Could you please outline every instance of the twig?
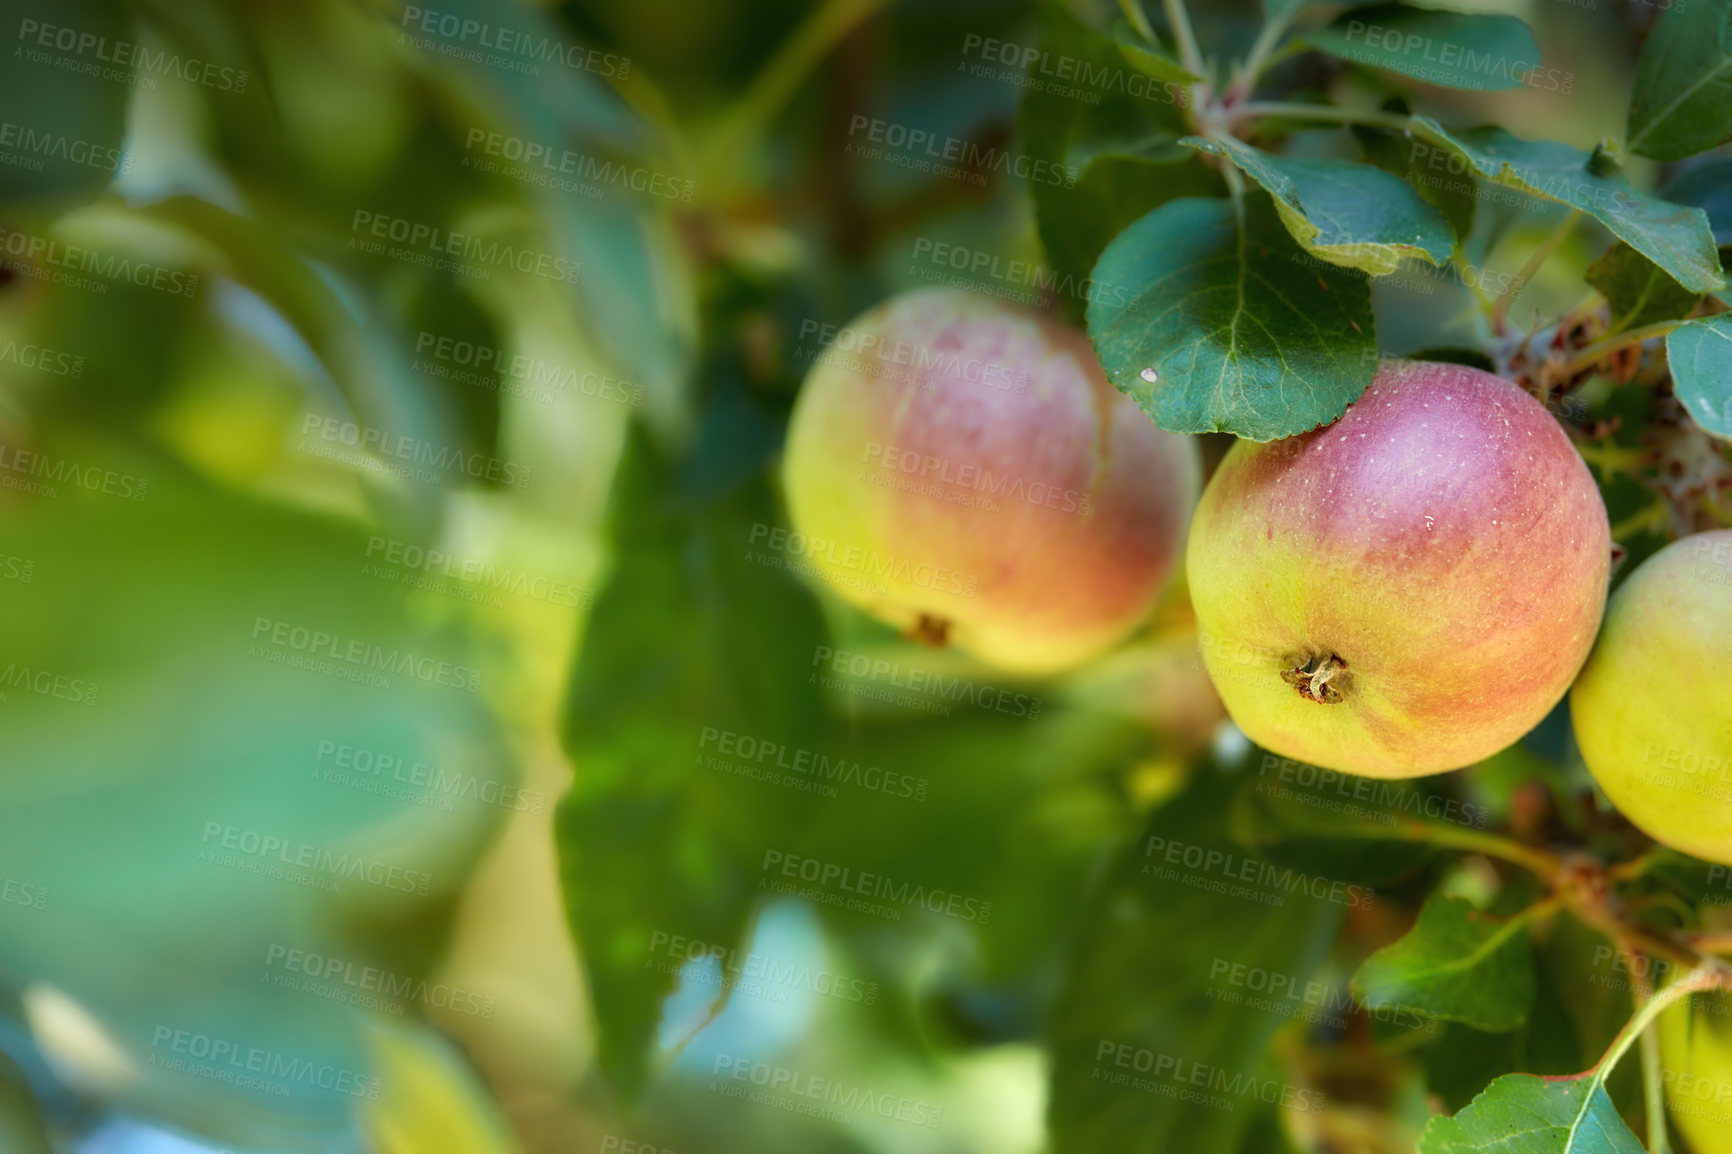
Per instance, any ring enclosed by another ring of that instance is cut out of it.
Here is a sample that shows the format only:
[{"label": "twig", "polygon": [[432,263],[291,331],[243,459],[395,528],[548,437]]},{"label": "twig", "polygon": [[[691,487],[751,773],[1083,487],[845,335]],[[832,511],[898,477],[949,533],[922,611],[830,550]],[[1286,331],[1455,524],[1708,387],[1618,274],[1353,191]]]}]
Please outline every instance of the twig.
[{"label": "twig", "polygon": [[1567,237],[1584,214],[1578,209],[1572,209],[1546,239],[1533,253],[1495,304],[1489,320],[1494,333],[1501,335],[1505,332],[1505,322],[1508,310],[1514,299],[1533,277],[1544,263]]},{"label": "twig", "polygon": [[749,152],[774,115],[786,104],[809,74],[839,41],[892,0],[827,0],[786,40],[756,77],[746,92],[728,113],[708,143],[701,172],[706,187],[717,180],[719,173],[739,170],[742,154]]},{"label": "twig", "polygon": [[1227,92],[1226,100],[1230,104],[1251,95],[1271,53],[1278,45],[1298,7],[1294,6],[1291,10],[1275,18],[1266,19],[1242,66],[1240,72]]},{"label": "twig", "polygon": [[1620,1033],[1603,1057],[1593,1068],[1597,1083],[1602,1085],[1611,1070],[1659,1014],[1676,1002],[1695,992],[1727,987],[1728,971],[1723,963],[1711,962],[1704,964],[1668,986],[1647,1001]]},{"label": "twig", "polygon": [[1188,71],[1199,77],[1206,77],[1205,67],[1196,42],[1184,0],[1163,0],[1163,6],[1174,35],[1181,62]]},{"label": "twig", "polygon": [[1570,376],[1583,371],[1602,361],[1609,353],[1665,335],[1682,324],[1683,320],[1667,320],[1628,330],[1586,346],[1571,359],[1566,366],[1565,372]]},{"label": "twig", "polygon": [[1722,932],[1697,935],[1688,939],[1695,948],[1705,953],[1732,953],[1732,932]]}]

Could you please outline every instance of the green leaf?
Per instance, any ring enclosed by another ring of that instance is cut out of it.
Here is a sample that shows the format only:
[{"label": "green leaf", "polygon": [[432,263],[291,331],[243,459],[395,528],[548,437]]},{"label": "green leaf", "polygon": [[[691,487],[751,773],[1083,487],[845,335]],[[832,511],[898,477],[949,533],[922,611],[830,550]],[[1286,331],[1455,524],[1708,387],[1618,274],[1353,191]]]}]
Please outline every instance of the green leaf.
[{"label": "green leaf", "polygon": [[1623,1122],[1610,1098],[1595,1080],[1585,1075],[1572,1078],[1541,1078],[1526,1074],[1513,1074],[1497,1079],[1466,1108],[1454,1117],[1436,1117],[1426,1126],[1416,1154],[1619,1154],[1645,1154],[1645,1147]]},{"label": "green leaf", "polygon": [[1525,141],[1496,126],[1451,132],[1427,118],[1415,118],[1415,132],[1461,157],[1475,174],[1499,184],[1577,208],[1597,219],[1609,230],[1662,268],[1685,288],[1703,293],[1725,287],[1717,252],[1706,215],[1698,208],[1679,206],[1632,190],[1620,181],[1592,174],[1587,168],[1588,154],[1552,141]]},{"label": "green leaf", "polygon": [[[1259,1102],[1278,1102],[1299,1113],[1322,1107],[1316,1092],[1289,1087],[1264,1062],[1270,1039],[1289,1017],[1233,996],[1242,989],[1226,979],[1235,966],[1282,976],[1302,990],[1326,958],[1346,908],[1278,883],[1270,885],[1227,835],[1224,812],[1236,782],[1214,766],[1204,766],[1183,793],[1154,814],[1144,834],[1119,857],[1085,911],[1086,930],[1056,1007],[1051,1011],[1053,1067],[1049,1126],[1054,1154],[1163,1154],[1240,1149]],[[1193,1077],[1198,1096],[1183,1095]]]},{"label": "green leaf", "polygon": [[1663,270],[1628,245],[1620,242],[1603,254],[1586,272],[1587,281],[1607,298],[1614,329],[1620,330],[1687,316],[1700,300],[1700,294],[1684,288]]},{"label": "green leaf", "polygon": [[[1408,133],[1382,128],[1357,125],[1351,130],[1361,145],[1364,160],[1408,183],[1425,201],[1438,209],[1448,222],[1456,239],[1464,242],[1471,236],[1477,203],[1475,182],[1440,179],[1440,173],[1425,171],[1426,156],[1436,150],[1418,143]],[[1403,100],[1385,101],[1384,109],[1406,115],[1412,114]]]},{"label": "green leaf", "polygon": [[[1047,56],[1076,61],[1078,80],[1054,84],[1030,83],[1020,112],[1022,133],[1040,145],[1048,158],[1072,160],[1073,149],[1082,148],[1085,159],[1108,154],[1133,156],[1148,155],[1160,145],[1174,145],[1185,128],[1184,103],[1189,97],[1183,85],[1192,82],[1181,68],[1175,80],[1161,80],[1143,71],[1145,66],[1158,67],[1162,60],[1153,49],[1136,43],[1139,77],[1127,74],[1126,43],[1090,26],[1056,0],[1049,0],[1040,10],[1039,47]],[[1101,78],[1091,85],[1083,75]]]},{"label": "green leaf", "polygon": [[435,1029],[417,1021],[400,1022],[384,1018],[371,1024],[368,1037],[380,1071],[381,1096],[366,1105],[367,1128],[375,1154],[520,1154],[503,1113],[478,1073],[452,1042]]},{"label": "green leaf", "polygon": [[[1074,86],[1029,85],[1019,110],[1018,131],[1026,155],[1080,174],[1071,186],[1035,181],[1029,184],[1041,241],[1064,296],[1079,306],[1091,294],[1087,279],[1102,250],[1123,229],[1155,207],[1178,197],[1221,195],[1225,190],[1219,176],[1192,152],[1176,143],[1186,130],[1180,101],[1188,99],[1186,88],[1153,81],[1141,97],[1106,86],[1095,103],[1077,97]],[[1127,73],[1123,45],[1084,23],[1061,3],[1049,2],[1040,9],[1039,48],[1051,59],[1073,59],[1102,76],[1119,77]]]},{"label": "green leaf", "polygon": [[1663,191],[1664,198],[1675,203],[1701,207],[1707,214],[1716,242],[1723,246],[1732,244],[1732,159],[1709,159],[1693,165],[1676,176]]},{"label": "green leaf", "polygon": [[[0,965],[13,988],[48,984],[97,1020],[130,1064],[113,1103],[239,1148],[277,1148],[286,1132],[328,1149],[357,1147],[355,1097],[333,1085],[234,1085],[151,1060],[163,1024],[361,1073],[370,1070],[360,1005],[298,989],[281,966],[265,969],[272,945],[378,966],[406,983],[424,977],[441,935],[441,916],[509,811],[481,799],[517,780],[482,695],[491,679],[462,623],[399,584],[371,575],[365,527],[199,486],[164,458],[133,456],[116,444],[38,426],[30,447],[64,475],[109,477],[111,494],[79,484],[10,507],[0,531],[0,553],[34,560],[33,580],[9,583],[0,634],[0,668],[60,677],[60,696],[9,687],[0,716],[0,877],[26,880],[44,895],[39,909],[7,904]],[[450,778],[449,787],[412,788],[410,766]]]},{"label": "green leaf", "polygon": [[[566,711],[563,737],[579,774],[558,812],[556,832],[568,918],[582,950],[597,1022],[601,1068],[627,1098],[635,1098],[650,1077],[655,1028],[677,974],[650,965],[652,937],[658,930],[731,946],[742,939],[754,900],[757,862],[778,832],[811,826],[810,795],[772,788],[700,766],[706,728],[799,749],[826,749],[828,715],[810,667],[825,634],[815,599],[791,573],[753,561],[752,530],[778,520],[762,471],[729,490],[715,479],[689,475],[717,445],[705,442],[686,460],[666,458],[640,429],[632,437],[614,496],[615,569],[596,604],[578,657]],[[704,428],[709,437],[725,423],[712,419]],[[723,493],[701,502],[693,494]]]},{"label": "green leaf", "polygon": [[[128,99],[134,88],[124,79],[86,73],[93,67],[100,69],[99,45],[136,42],[134,23],[122,5],[111,0],[18,0],[5,6],[11,44],[0,72],[0,108],[6,109],[0,129],[0,153],[7,154],[0,168],[0,201],[83,195],[99,191],[131,168],[124,150]],[[68,51],[65,42],[56,43],[56,33],[63,30],[90,37],[82,51]],[[110,74],[127,70],[108,65]]]},{"label": "green leaf", "polygon": [[1287,230],[1307,251],[1328,262],[1382,276],[1396,271],[1404,259],[1420,258],[1439,266],[1449,261],[1454,235],[1441,213],[1425,201],[1403,180],[1370,165],[1325,158],[1282,158],[1268,155],[1237,140],[1217,140],[1191,136],[1181,142],[1228,159],[1269,192]]},{"label": "green leaf", "polygon": [[1493,91],[1527,85],[1540,65],[1541,54],[1531,32],[1522,21],[1512,16],[1468,14],[1387,4],[1342,14],[1332,24],[1299,37],[1304,44],[1344,60],[1389,70],[1430,84],[1466,90]]},{"label": "green leaf", "polygon": [[1709,319],[1686,322],[1668,334],[1666,344],[1675,393],[1698,425],[1715,436],[1732,440],[1732,314],[1724,313]]},{"label": "green leaf", "polygon": [[[597,72],[561,66],[521,71],[493,67],[486,54],[444,56],[419,52],[427,81],[456,106],[470,106],[479,90],[489,97],[498,128],[527,140],[558,141],[577,151],[632,168],[642,165],[662,173],[668,192],[625,199],[574,197],[549,184],[531,187],[530,196],[557,249],[581,267],[581,274],[569,288],[575,317],[620,373],[645,391],[644,415],[663,432],[679,428],[684,420],[694,348],[690,275],[668,211],[694,195],[686,173],[651,151],[647,126]],[[469,26],[519,29],[527,42],[569,43],[571,38],[549,12],[489,0],[443,0],[442,17]],[[420,44],[437,43],[436,38],[418,35]]]},{"label": "green leaf", "polygon": [[1370,1008],[1401,1007],[1493,1032],[1513,1029],[1525,1021],[1534,1000],[1535,982],[1531,940],[1524,919],[1496,920],[1464,900],[1434,894],[1424,905],[1413,929],[1398,941],[1372,955],[1355,974],[1352,984],[1355,995]]},{"label": "green leaf", "polygon": [[1443,1024],[1441,1037],[1426,1047],[1423,1054],[1428,1092],[1438,1095],[1450,1113],[1465,1108],[1490,1082],[1507,1073],[1520,1072],[1547,1075],[1572,1075],[1598,1056],[1583,1056],[1577,1031],[1557,982],[1548,974],[1536,984],[1535,1004],[1528,1020],[1515,1030],[1495,1032],[1480,1031],[1461,1023]]},{"label": "green leaf", "polygon": [[1631,151],[1667,162],[1708,150],[1732,138],[1732,0],[1694,0],[1663,10],[1639,57],[1627,128]]},{"label": "green leaf", "polygon": [[1163,206],[1130,226],[1107,247],[1093,271],[1096,291],[1088,307],[1088,329],[1111,382],[1137,402],[1161,428],[1184,433],[1224,431],[1262,442],[1287,437],[1335,420],[1368,385],[1375,369],[1376,351],[1367,277],[1310,257],[1287,233],[1267,197],[1252,193],[1242,202],[1185,198]]},{"label": "green leaf", "polygon": [[1186,86],[1197,83],[1199,79],[1166,53],[1163,45],[1151,45],[1125,21],[1115,22],[1112,37],[1123,59],[1146,75],[1173,85]]}]

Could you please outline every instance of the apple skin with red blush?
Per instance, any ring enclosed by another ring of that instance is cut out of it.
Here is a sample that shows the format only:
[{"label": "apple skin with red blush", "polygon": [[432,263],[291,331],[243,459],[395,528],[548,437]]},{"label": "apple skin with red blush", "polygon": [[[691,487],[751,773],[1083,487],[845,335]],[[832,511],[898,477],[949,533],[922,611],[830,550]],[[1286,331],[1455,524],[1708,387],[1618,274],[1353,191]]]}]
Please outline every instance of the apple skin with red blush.
[{"label": "apple skin with red blush", "polygon": [[933,288],[899,294],[838,329],[808,375],[791,417],[782,474],[792,528],[784,544],[795,565],[822,578],[838,596],[902,631],[932,642],[951,644],[1006,671],[1042,676],[1075,667],[1112,648],[1142,623],[1178,568],[1186,526],[1200,486],[1199,456],[1192,440],[1162,431],[1109,383],[1085,334],[1032,310],[953,289]]},{"label": "apple skin with red blush", "polygon": [[1193,519],[1187,551],[1187,578],[1197,616],[1203,659],[1232,718],[1255,743],[1282,755],[1365,777],[1403,778],[1452,770],[1478,762],[1521,738],[1563,698],[1594,643],[1604,607],[1611,551],[1607,513],[1586,465],[1554,418],[1524,390],[1493,374],[1454,364],[1389,361],[1337,422],[1269,444],[1239,440],[1209,482]]}]

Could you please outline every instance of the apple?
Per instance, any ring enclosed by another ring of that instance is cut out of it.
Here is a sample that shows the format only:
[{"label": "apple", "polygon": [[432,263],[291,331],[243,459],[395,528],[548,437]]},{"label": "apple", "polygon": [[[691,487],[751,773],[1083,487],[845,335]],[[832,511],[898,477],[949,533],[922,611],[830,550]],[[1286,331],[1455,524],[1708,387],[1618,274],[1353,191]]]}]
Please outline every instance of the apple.
[{"label": "apple", "polygon": [[1334,424],[1273,443],[1236,442],[1203,493],[1188,540],[1187,574],[1206,665],[1234,722],[1256,743],[1278,754],[1339,771],[1384,779],[1417,776],[1459,768],[1496,753],[1539,722],[1562,697],[1592,646],[1604,605],[1611,546],[1607,515],[1589,471],[1556,421],[1526,392],[1499,377],[1459,365],[1393,361],[1382,366],[1365,392]]},{"label": "apple", "polygon": [[903,631],[934,643],[950,643],[1004,670],[1043,675],[1078,665],[1113,646],[1143,621],[1173,573],[1201,478],[1193,442],[1157,429],[1134,403],[1111,387],[1086,336],[1037,312],[957,290],[933,288],[899,294],[834,332],[803,386],[792,415],[783,464],[791,526],[785,549],[848,601]]},{"label": "apple", "polygon": [[1609,602],[1604,631],[1571,694],[1571,717],[1584,760],[1609,799],[1637,826],[1667,847],[1732,866],[1732,529],[1697,534],[1666,546],[1635,569]]},{"label": "apple", "polygon": [[1673,1124],[1688,1140],[1695,1154],[1732,1154],[1732,999],[1722,994],[1697,994],[1661,1013],[1658,1023],[1662,1060],[1662,1085]]},{"label": "apple", "polygon": [[1195,631],[1177,632],[1138,640],[1085,667],[1066,688],[1068,698],[1092,709],[1143,723],[1160,739],[1164,750],[1187,757],[1208,745],[1226,715],[1215,687],[1198,662]]}]

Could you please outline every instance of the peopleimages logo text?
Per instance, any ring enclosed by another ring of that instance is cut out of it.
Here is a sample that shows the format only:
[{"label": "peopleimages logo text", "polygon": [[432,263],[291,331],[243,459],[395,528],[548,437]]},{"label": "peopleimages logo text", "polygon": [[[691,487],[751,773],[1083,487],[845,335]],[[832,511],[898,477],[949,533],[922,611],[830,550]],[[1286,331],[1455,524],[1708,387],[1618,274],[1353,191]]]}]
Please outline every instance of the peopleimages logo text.
[{"label": "peopleimages logo text", "polygon": [[424,896],[430,892],[431,875],[346,851],[339,852],[329,848],[214,820],[204,822],[202,843],[232,853],[318,874],[341,880],[358,880],[387,889]]},{"label": "peopleimages logo text", "polygon": [[156,51],[131,41],[115,40],[87,31],[23,18],[16,39],[35,48],[48,49],[132,69],[138,74],[170,76],[219,90],[245,93],[250,73],[211,62],[182,57],[171,51]]},{"label": "peopleimages logo text", "polygon": [[400,25],[410,33],[419,33],[538,63],[558,63],[574,70],[591,72],[599,76],[624,78],[629,75],[632,63],[629,58],[519,29],[489,23],[449,12],[405,4]]},{"label": "peopleimages logo text", "polygon": [[[1500,78],[1532,88],[1569,94],[1573,89],[1575,74],[1541,66],[1539,62],[1511,58],[1508,54],[1476,51],[1471,45],[1439,40],[1414,32],[1353,19],[1349,21],[1345,37],[1349,43],[1358,41],[1370,48],[1440,66],[1439,70],[1457,70],[1490,78]],[[1350,50],[1342,55],[1353,60],[1361,55]]]},{"label": "peopleimages logo text", "polygon": [[[373,1100],[380,1098],[381,1083],[378,1078],[334,1066],[291,1057],[271,1050],[159,1024],[153,1032],[152,1045],[155,1049],[209,1063],[213,1066],[258,1075],[279,1083],[300,1084]],[[152,1065],[163,1065],[153,1057]]]},{"label": "peopleimages logo text", "polygon": [[[130,157],[120,148],[83,140],[9,121],[0,121],[0,148],[19,149],[30,156],[65,161],[72,164],[124,175],[130,171]],[[40,162],[28,166],[40,169]]]},{"label": "peopleimages logo text", "polygon": [[[955,165],[970,173],[997,172],[1038,183],[1072,188],[1080,177],[1080,170],[972,141],[858,114],[851,117],[849,136],[863,135],[871,145],[882,146],[906,155],[922,157],[929,161]],[[862,157],[877,158],[874,154],[860,151]],[[863,146],[851,143],[850,148],[857,151]]]},{"label": "peopleimages logo text", "polygon": [[388,649],[367,641],[264,617],[256,617],[251,637],[278,648],[386,673],[405,674],[426,683],[477,691],[480,683],[479,671],[434,658],[420,656],[411,651]]}]

